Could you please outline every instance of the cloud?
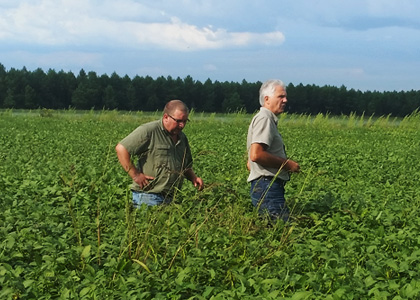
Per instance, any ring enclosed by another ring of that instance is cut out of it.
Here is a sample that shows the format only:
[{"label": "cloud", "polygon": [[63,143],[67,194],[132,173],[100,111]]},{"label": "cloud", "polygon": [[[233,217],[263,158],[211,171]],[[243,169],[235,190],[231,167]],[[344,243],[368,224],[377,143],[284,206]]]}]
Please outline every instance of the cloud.
[{"label": "cloud", "polygon": [[364,89],[397,89],[418,88],[418,46],[420,41],[418,12],[420,8],[420,2],[411,0],[355,0],[351,2],[332,0],[313,1],[307,0],[286,1],[279,6],[277,0],[152,0],[0,0],[0,60],[7,67],[51,68],[77,71],[83,69],[109,74],[115,71],[120,74],[183,77],[191,74],[195,79],[238,80],[256,81],[264,78],[279,77],[291,82],[305,82],[311,84],[339,84]]},{"label": "cloud", "polygon": [[40,1],[22,1],[16,6],[11,8],[10,6],[0,8],[0,41],[13,41],[29,45],[43,45],[52,47],[91,46],[95,49],[99,47],[108,48],[157,49],[166,49],[178,51],[188,51],[237,47],[244,47],[250,45],[280,45],[284,40],[284,35],[279,31],[264,33],[242,32],[231,32],[223,28],[214,29],[210,26],[199,27],[183,21],[176,17],[168,16],[165,12],[128,0],[118,1],[52,0],[44,0]]},{"label": "cloud", "polygon": [[238,47],[257,44],[270,45],[276,45],[280,44],[285,40],[284,35],[280,32],[261,33],[239,32],[229,32],[224,29],[217,29],[215,30],[210,27],[199,28],[196,26],[184,23],[174,17],[169,23],[132,24],[136,29],[136,40],[139,45],[147,44],[148,45],[153,45],[160,48],[167,48],[182,51],[186,51],[212,49],[218,49],[228,47]]}]

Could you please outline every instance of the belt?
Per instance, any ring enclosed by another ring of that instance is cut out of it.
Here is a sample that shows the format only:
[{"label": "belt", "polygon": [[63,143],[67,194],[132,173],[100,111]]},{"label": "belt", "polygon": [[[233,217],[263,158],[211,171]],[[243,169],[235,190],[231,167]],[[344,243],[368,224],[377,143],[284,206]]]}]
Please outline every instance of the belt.
[{"label": "belt", "polygon": [[274,178],[274,181],[282,183],[284,186],[286,183],[286,181],[278,177],[272,176],[262,176],[259,178],[271,181],[273,181]]}]

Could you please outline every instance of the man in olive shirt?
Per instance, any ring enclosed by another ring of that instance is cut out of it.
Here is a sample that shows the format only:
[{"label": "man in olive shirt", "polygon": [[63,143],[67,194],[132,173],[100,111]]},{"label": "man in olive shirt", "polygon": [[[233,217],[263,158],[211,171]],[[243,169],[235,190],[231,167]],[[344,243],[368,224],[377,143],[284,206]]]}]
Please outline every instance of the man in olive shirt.
[{"label": "man in olive shirt", "polygon": [[251,196],[252,204],[259,209],[259,213],[268,213],[272,219],[276,219],[280,218],[287,222],[289,215],[289,211],[285,203],[284,190],[284,185],[290,178],[289,172],[299,172],[300,168],[298,163],[287,158],[282,137],[277,128],[278,116],[284,111],[287,101],[287,97],[286,88],[283,82],[279,80],[268,80],[261,86],[259,98],[261,107],[260,111],[256,114],[252,120],[248,130],[247,142],[248,156],[248,166],[250,173],[247,181],[251,183]]},{"label": "man in olive shirt", "polygon": [[[175,189],[181,188],[184,176],[191,181],[200,191],[203,187],[203,182],[201,178],[197,177],[192,168],[192,157],[187,137],[182,131],[188,121],[189,110],[185,104],[179,100],[172,100],[166,104],[162,118],[159,120],[147,123],[140,126],[117,144],[116,149],[117,155],[120,163],[124,169],[133,180],[131,187],[133,195],[133,202],[135,207],[140,207],[142,203],[152,206],[171,202],[174,195]],[[132,161],[133,156],[137,157],[138,161],[136,167]]]}]

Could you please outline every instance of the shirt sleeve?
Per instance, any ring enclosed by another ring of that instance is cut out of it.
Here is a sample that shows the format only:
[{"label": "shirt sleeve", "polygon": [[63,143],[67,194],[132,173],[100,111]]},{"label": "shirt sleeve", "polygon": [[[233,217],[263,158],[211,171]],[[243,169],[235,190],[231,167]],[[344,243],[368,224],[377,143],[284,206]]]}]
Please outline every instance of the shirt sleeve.
[{"label": "shirt sleeve", "polygon": [[145,130],[144,126],[139,126],[132,132],[122,140],[120,142],[126,149],[131,155],[139,155],[147,151],[149,143],[150,143],[150,138],[147,130]]},{"label": "shirt sleeve", "polygon": [[272,144],[273,137],[271,127],[271,123],[269,119],[267,118],[256,118],[253,123],[252,126],[251,144],[257,143],[262,144],[269,146]]}]

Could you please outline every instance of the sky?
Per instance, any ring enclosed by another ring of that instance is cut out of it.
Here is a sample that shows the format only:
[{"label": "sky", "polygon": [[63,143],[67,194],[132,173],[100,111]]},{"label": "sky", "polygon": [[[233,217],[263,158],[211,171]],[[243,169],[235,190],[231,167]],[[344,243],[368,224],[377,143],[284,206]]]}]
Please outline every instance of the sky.
[{"label": "sky", "polygon": [[76,76],[82,69],[88,72],[93,71],[99,75],[116,73],[121,76],[140,76],[184,78],[189,76],[204,83],[207,79],[223,82],[258,82],[274,78],[282,80],[286,83],[323,86],[328,85],[364,91],[401,91],[420,90],[420,1],[410,0],[241,0],[0,0],[0,63],[8,70],[12,68],[32,71],[37,69],[73,72]]}]

